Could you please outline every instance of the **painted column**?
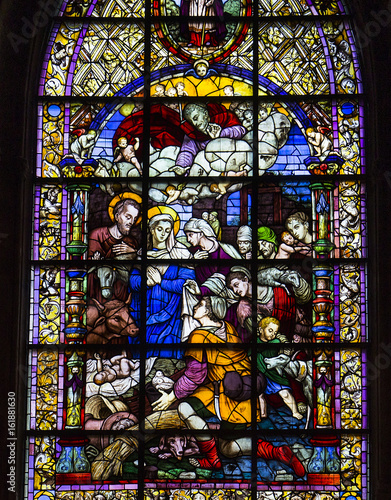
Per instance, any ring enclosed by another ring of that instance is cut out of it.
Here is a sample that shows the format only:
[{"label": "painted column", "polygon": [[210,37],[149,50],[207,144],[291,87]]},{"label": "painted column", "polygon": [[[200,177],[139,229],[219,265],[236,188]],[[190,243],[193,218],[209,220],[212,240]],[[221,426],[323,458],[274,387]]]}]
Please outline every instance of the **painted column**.
[{"label": "painted column", "polygon": [[[315,257],[319,263],[313,270],[314,292],[315,297],[313,301],[314,323],[312,328],[314,340],[319,346],[314,353],[314,389],[316,393],[316,400],[314,414],[314,425],[316,429],[335,429],[334,400],[334,351],[326,346],[334,341],[334,295],[333,291],[334,275],[334,268],[325,262],[335,248],[333,234],[334,230],[333,219],[333,192],[335,188],[334,182],[320,180],[309,184],[312,192],[313,246]],[[339,438],[333,434],[315,436],[311,441],[314,446],[314,451],[308,466],[309,476],[314,474],[314,480],[319,481],[319,475],[326,474],[335,474],[335,480],[339,482],[340,460],[338,454]],[[306,164],[309,171],[319,176],[336,174],[344,161],[336,154],[331,154],[321,162],[319,158],[308,158]]]},{"label": "painted column", "polygon": [[[86,232],[88,197],[91,186],[80,183],[68,184],[65,188],[69,191],[67,241],[66,249],[72,261],[78,260],[77,267],[71,267],[66,270],[66,318],[64,331],[67,344],[74,346],[74,348],[66,351],[67,359],[65,368],[67,375],[65,383],[65,422],[64,429],[69,430],[83,429],[82,419],[84,402],[83,395],[85,356],[85,351],[76,348],[76,346],[82,344],[87,330],[85,313],[86,309],[86,270],[80,267],[80,261],[84,260],[88,246]],[[60,439],[59,444],[62,448],[61,453],[56,465],[56,474],[64,474],[81,473],[90,473],[90,465],[84,449],[89,440],[72,436],[72,437]],[[61,484],[61,475],[57,480]]]}]

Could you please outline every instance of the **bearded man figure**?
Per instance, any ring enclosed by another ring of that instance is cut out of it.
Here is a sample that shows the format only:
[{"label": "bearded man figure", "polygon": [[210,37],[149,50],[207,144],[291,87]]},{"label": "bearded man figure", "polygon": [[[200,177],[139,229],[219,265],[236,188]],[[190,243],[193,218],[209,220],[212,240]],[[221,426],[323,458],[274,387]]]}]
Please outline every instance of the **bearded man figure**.
[{"label": "bearded man figure", "polygon": [[112,226],[96,228],[89,234],[89,244],[88,257],[95,260],[106,259],[135,259],[138,246],[136,239],[130,235],[131,228],[138,222],[141,208],[139,203],[135,199],[129,198],[118,201],[113,207],[109,207],[109,212],[114,223]]},{"label": "bearded man figure", "polygon": [[184,107],[183,114],[186,121],[183,127],[186,133],[183,139],[182,145],[178,156],[176,160],[176,165],[169,169],[179,175],[184,175],[191,167],[194,159],[199,151],[204,150],[211,140],[218,138],[237,139],[241,139],[247,132],[236,115],[218,103],[189,103]]}]

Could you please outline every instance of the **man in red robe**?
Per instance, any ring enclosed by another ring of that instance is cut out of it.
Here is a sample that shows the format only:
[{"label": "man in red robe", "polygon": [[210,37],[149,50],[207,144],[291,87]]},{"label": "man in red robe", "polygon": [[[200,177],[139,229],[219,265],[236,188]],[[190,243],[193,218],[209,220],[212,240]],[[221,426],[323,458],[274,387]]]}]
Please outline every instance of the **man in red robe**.
[{"label": "man in red robe", "polygon": [[[179,113],[162,104],[155,104],[151,106],[150,119],[150,139],[152,147],[159,149],[169,146],[180,146],[181,148],[175,166],[170,169],[179,175],[185,174],[190,168],[197,153],[205,148],[212,139],[221,138],[241,139],[247,132],[236,115],[219,103],[188,103],[183,110],[184,122],[181,122]],[[118,138],[126,137],[129,144],[135,144],[135,137],[139,138],[140,146],[135,153],[140,162],[143,149],[142,143],[143,137],[143,111],[141,110],[125,118],[116,131],[113,138],[113,151],[116,147]]]},{"label": "man in red robe", "polygon": [[130,235],[131,229],[138,218],[140,213],[140,206],[134,199],[123,199],[114,206],[113,213],[114,224],[109,227],[102,227],[94,229],[89,236],[89,242],[88,257],[95,260],[106,259],[127,259],[132,260],[136,258],[138,244],[135,238]]}]

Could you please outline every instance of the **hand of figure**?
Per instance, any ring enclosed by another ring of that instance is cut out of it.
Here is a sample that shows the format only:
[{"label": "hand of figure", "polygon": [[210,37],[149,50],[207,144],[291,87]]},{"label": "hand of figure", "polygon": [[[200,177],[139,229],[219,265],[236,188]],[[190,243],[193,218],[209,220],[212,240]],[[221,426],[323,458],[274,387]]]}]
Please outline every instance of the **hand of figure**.
[{"label": "hand of figure", "polygon": [[151,279],[147,276],[147,278],[146,283],[147,287],[152,287],[156,285],[156,283]]},{"label": "hand of figure", "polygon": [[163,250],[151,250],[147,251],[147,254],[149,258],[159,259],[160,258],[165,258],[163,257],[167,256],[167,250],[165,249],[161,249]]},{"label": "hand of figure", "polygon": [[194,258],[197,259],[204,259],[208,258],[209,254],[207,251],[203,250],[197,250],[195,254],[194,253]]},{"label": "hand of figure", "polygon": [[147,279],[148,279],[154,282],[154,284],[160,284],[162,280],[162,278],[160,272],[155,268],[151,266],[147,268]]},{"label": "hand of figure", "polygon": [[189,280],[189,279],[185,281],[184,286],[185,287],[189,290],[190,293],[197,295],[199,295],[201,292],[198,285],[195,280]]},{"label": "hand of figure", "polygon": [[294,247],[294,250],[297,252],[299,252],[303,250],[306,251],[311,251],[311,247],[307,246],[308,245],[304,245],[302,246],[298,246]]},{"label": "hand of figure", "polygon": [[222,130],[220,125],[212,123],[210,123],[207,128],[207,132],[210,136],[213,140],[214,139],[220,136],[221,130]]},{"label": "hand of figure", "polygon": [[169,393],[164,392],[166,391],[160,390],[159,391],[162,395],[158,400],[151,404],[154,411],[166,410],[176,399],[174,391],[172,391]]},{"label": "hand of figure", "polygon": [[170,168],[169,167],[169,171],[173,171],[178,175],[184,175],[187,170],[187,168],[177,165],[174,166]]},{"label": "hand of figure", "polygon": [[133,247],[123,242],[115,245],[113,245],[112,250],[115,255],[118,255],[130,253],[135,253],[136,251],[137,250]]},{"label": "hand of figure", "polygon": [[155,282],[150,272],[151,267],[147,267],[147,270],[146,274],[147,280],[146,282],[149,287],[155,286],[156,283]]},{"label": "hand of figure", "polygon": [[93,260],[100,260],[102,258],[100,253],[101,252],[98,251],[94,252],[94,253],[92,257]]}]

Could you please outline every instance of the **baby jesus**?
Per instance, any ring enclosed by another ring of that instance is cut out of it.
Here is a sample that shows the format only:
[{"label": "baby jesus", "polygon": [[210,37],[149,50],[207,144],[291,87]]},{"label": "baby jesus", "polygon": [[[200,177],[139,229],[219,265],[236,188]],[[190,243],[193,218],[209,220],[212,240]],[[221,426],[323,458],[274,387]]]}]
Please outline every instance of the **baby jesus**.
[{"label": "baby jesus", "polygon": [[118,148],[116,148],[115,153],[116,157],[114,159],[114,164],[121,161],[125,161],[130,163],[134,165],[137,169],[140,175],[142,175],[142,169],[140,164],[134,152],[139,148],[140,142],[138,137],[135,138],[135,145],[129,144],[126,137],[120,137],[117,141]]},{"label": "baby jesus", "polygon": [[282,242],[278,248],[278,252],[275,258],[278,259],[287,259],[294,253],[300,253],[306,255],[310,255],[311,249],[309,245],[305,245],[297,240],[288,232],[284,231],[281,235]]},{"label": "baby jesus", "polygon": [[140,362],[127,359],[127,354],[125,350],[119,355],[115,356],[108,360],[108,364],[103,365],[102,359],[99,353],[94,353],[94,356],[97,361],[97,373],[94,377],[94,383],[98,385],[102,385],[105,383],[110,383],[118,379],[123,379],[130,376],[131,372],[139,368]]}]

